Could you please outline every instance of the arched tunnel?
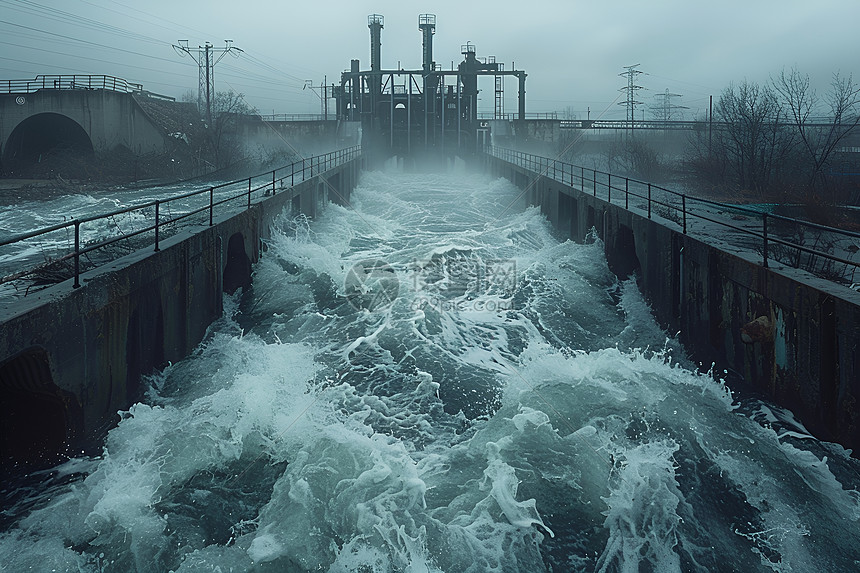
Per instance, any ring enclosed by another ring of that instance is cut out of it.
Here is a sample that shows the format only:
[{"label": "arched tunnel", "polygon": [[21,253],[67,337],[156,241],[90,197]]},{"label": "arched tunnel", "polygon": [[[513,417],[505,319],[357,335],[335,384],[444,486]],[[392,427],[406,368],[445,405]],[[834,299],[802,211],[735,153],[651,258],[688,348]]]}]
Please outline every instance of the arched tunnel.
[{"label": "arched tunnel", "polygon": [[17,125],[10,135],[3,148],[2,164],[5,175],[19,177],[52,177],[58,175],[73,177],[82,177],[86,172],[86,165],[93,156],[93,144],[87,132],[76,122],[67,116],[56,113],[40,113],[27,118]]}]

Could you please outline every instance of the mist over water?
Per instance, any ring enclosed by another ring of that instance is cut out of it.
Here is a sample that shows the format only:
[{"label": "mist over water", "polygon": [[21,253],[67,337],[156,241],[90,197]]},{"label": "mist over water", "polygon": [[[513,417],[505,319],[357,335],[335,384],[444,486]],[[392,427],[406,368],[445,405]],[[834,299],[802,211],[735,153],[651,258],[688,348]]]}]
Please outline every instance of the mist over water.
[{"label": "mist over water", "polygon": [[740,399],[687,361],[682,348],[657,326],[633,281],[620,283],[609,270],[597,239],[583,244],[559,241],[538,209],[525,207],[511,183],[458,171],[441,174],[407,174],[392,170],[364,173],[347,209],[332,205],[313,223],[285,214],[255,271],[253,290],[226,300],[226,311],[194,354],[153,377],[147,399],[124,412],[97,459],[75,459],[38,477],[35,489],[4,511],[7,525],[0,539],[0,571],[222,571],[447,572],[522,571],[847,571],[860,569],[860,465],[838,446],[814,440],[787,412],[753,399]]}]

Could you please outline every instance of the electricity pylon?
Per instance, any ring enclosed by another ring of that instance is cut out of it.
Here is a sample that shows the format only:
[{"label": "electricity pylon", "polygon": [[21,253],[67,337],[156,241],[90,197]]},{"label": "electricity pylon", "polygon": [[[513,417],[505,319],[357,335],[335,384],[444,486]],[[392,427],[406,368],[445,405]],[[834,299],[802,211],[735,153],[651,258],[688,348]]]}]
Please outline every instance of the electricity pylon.
[{"label": "electricity pylon", "polygon": [[635,109],[635,105],[642,105],[643,102],[636,100],[636,91],[647,88],[635,84],[635,77],[640,74],[645,73],[637,69],[640,64],[624,67],[625,71],[618,76],[627,76],[627,85],[619,89],[619,91],[627,91],[626,101],[619,102],[619,105],[625,105],[627,110],[627,119],[631,132],[633,128]]},{"label": "electricity pylon", "polygon": [[[207,42],[202,46],[198,46],[198,53],[196,57],[188,45],[188,40],[178,40],[178,45],[173,45],[174,50],[183,57],[187,53],[199,66],[198,109],[202,114],[204,108],[208,126],[212,124],[212,100],[215,94],[214,83],[214,67],[228,52],[235,57],[244,51],[232,45],[233,40],[225,40],[224,48],[215,48],[211,43]],[[220,56],[213,61],[216,52],[220,52]]]}]

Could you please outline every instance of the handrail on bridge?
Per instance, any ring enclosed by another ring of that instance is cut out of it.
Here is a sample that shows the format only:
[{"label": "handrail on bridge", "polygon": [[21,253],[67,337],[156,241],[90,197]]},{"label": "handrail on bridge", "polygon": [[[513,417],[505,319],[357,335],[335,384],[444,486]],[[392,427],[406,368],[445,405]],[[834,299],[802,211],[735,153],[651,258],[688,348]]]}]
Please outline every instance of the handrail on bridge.
[{"label": "handrail on bridge", "polygon": [[[630,197],[645,200],[647,217],[651,220],[653,211],[659,208],[663,217],[679,226],[683,234],[688,233],[688,218],[698,219],[740,232],[760,241],[763,267],[768,267],[769,259],[776,257],[772,244],[777,244],[797,252],[795,267],[800,267],[800,253],[807,253],[811,259],[817,257],[853,268],[850,281],[843,272],[839,278],[832,273],[817,272],[814,264],[811,272],[832,280],[855,283],[854,274],[860,266],[860,262],[781,238],[772,228],[774,222],[795,224],[802,241],[805,228],[828,233],[838,237],[851,239],[854,247],[860,247],[860,233],[836,228],[737,205],[732,205],[694,197],[645,181],[575,165],[555,159],[495,146],[487,146],[487,153],[500,159],[527,169],[537,174],[574,187],[579,183],[579,189],[585,193],[587,187],[591,187],[592,195],[613,204],[618,203],[623,195],[625,209],[630,211]],[[692,209],[696,203],[721,210],[744,213],[761,219],[760,230],[746,228],[717,218],[720,213],[698,212]],[[675,199],[674,203],[654,197],[655,191]],[[640,194],[631,189],[631,185],[639,188]],[[617,191],[616,199],[613,203],[613,191]]]},{"label": "handrail on bridge", "polygon": [[[520,119],[519,113],[515,112],[509,113],[498,114],[494,112],[479,112],[477,115],[477,119],[482,120],[503,120],[512,121]],[[523,119],[534,120],[554,120],[558,119],[558,112],[527,112]]]},{"label": "handrail on bridge", "polygon": [[0,93],[14,94],[19,93],[33,93],[37,91],[46,89],[55,90],[93,90],[100,89],[126,93],[143,92],[143,84],[133,83],[118,77],[102,75],[38,75],[33,79],[9,80],[0,80]]},{"label": "handrail on bridge", "polygon": [[283,113],[279,114],[268,114],[256,116],[262,121],[271,122],[291,122],[314,121],[336,121],[337,117],[335,113],[331,113],[327,115],[323,114],[290,114]]},{"label": "handrail on bridge", "polygon": [[[295,161],[287,165],[256,175],[161,199],[154,200],[108,212],[72,220],[0,240],[0,248],[65,229],[74,228],[74,247],[72,251],[35,268],[28,269],[0,278],[0,284],[28,276],[52,264],[73,259],[74,269],[74,288],[80,287],[80,262],[81,256],[126,239],[152,232],[154,237],[154,253],[160,250],[160,228],[208,211],[208,225],[213,226],[216,207],[241,199],[246,199],[245,210],[252,207],[252,193],[263,190],[266,195],[275,194],[279,182],[282,189],[288,180],[290,187],[294,186],[298,177],[300,182],[361,156],[361,145],[351,147]],[[118,215],[137,212],[145,216],[145,210],[154,208],[154,224],[130,232],[107,238],[85,246],[81,245],[81,225],[109,219]],[[206,195],[205,205],[173,217],[164,217],[161,212],[162,208],[176,201]],[[243,184],[241,193],[216,198],[215,191]]]}]

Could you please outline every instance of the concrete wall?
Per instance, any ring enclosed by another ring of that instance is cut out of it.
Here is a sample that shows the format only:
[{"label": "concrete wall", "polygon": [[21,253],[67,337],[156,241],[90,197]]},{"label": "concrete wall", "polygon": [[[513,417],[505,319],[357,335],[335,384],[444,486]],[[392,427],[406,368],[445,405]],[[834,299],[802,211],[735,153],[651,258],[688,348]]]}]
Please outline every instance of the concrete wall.
[{"label": "concrete wall", "polygon": [[640,288],[650,302],[657,320],[671,333],[680,332],[680,338],[691,356],[707,370],[712,363],[739,375],[749,388],[792,410],[817,437],[857,449],[860,440],[860,293],[795,269],[763,268],[759,260],[721,249],[718,242],[707,237],[685,235],[676,223],[625,210],[622,205],[611,204],[573,187],[543,177],[494,157],[487,157],[488,169],[527,190],[530,203],[538,205],[557,229],[575,240],[582,240],[593,226],[603,241],[610,266],[622,278],[635,272]]},{"label": "concrete wall", "polygon": [[[253,204],[249,210],[215,220],[213,226],[192,227],[162,242],[159,253],[149,247],[81,275],[82,288],[73,289],[69,280],[17,301],[0,306],[0,406],[3,410],[4,458],[14,457],[18,450],[28,453],[18,437],[33,433],[22,441],[32,449],[46,451],[100,437],[107,428],[117,422],[117,411],[126,408],[139,397],[140,376],[186,356],[202,339],[207,327],[222,312],[222,293],[251,283],[251,264],[261,256],[261,239],[268,237],[273,220],[286,209],[315,216],[329,193],[324,180],[338,191],[331,194],[346,201],[358,178],[359,158]],[[39,435],[50,418],[55,422],[52,436]],[[27,403],[41,403],[40,409],[28,417]]]},{"label": "concrete wall", "polygon": [[[43,113],[56,113],[72,119],[84,129],[89,137],[96,153],[109,151],[121,144],[137,154],[163,151],[166,145],[165,134],[147,115],[134,99],[133,94],[101,90],[41,90],[31,94],[0,94],[0,146],[5,149],[10,136],[16,127],[27,118]],[[19,98],[23,98],[24,102],[19,104]]]}]

